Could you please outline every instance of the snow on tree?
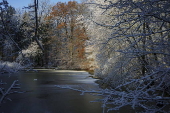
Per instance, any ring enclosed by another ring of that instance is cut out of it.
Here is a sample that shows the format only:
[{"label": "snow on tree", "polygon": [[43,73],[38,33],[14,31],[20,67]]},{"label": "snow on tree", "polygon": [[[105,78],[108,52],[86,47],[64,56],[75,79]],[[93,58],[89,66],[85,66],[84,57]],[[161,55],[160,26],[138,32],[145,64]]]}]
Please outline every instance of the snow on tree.
[{"label": "snow on tree", "polygon": [[[12,93],[18,93],[18,91],[16,89],[20,88],[18,86],[18,80],[14,80],[10,85],[10,83],[6,83],[4,79],[1,79],[5,77],[2,77],[4,73],[8,73],[9,74],[17,72],[23,68],[20,64],[15,62],[14,60],[18,53],[21,49],[17,43],[16,40],[15,34],[17,31],[17,27],[15,26],[15,22],[18,23],[14,20],[16,19],[12,20],[13,16],[15,13],[14,7],[8,6],[8,2],[6,0],[2,0],[4,1],[0,2],[0,106],[6,100],[12,100],[6,95],[10,95]],[[5,76],[7,77],[8,80],[9,78],[9,76]]]},{"label": "snow on tree", "polygon": [[39,46],[36,42],[32,42],[28,47],[27,49],[21,51],[22,54],[21,54],[16,58],[16,62],[18,62],[22,65],[26,65],[24,66],[27,67],[32,66],[32,65],[35,61],[33,60],[37,59],[35,57],[40,54],[42,54],[42,52],[39,47]]},{"label": "snow on tree", "polygon": [[134,109],[138,107],[143,109],[145,113],[146,112],[165,112],[170,109],[165,109],[169,104],[170,86],[168,82],[170,80],[169,73],[169,49],[170,45],[169,44],[170,18],[169,13],[170,9],[170,4],[168,0],[128,0],[100,1],[94,0],[93,2],[87,3],[89,8],[92,12],[96,11],[91,16],[91,23],[88,28],[89,34],[92,37],[89,45],[95,46],[96,55],[95,58],[98,66],[95,75],[103,78],[103,84],[107,84],[112,87],[107,93],[108,94],[103,101],[105,105],[110,104],[117,105],[109,110],[118,110],[124,106],[131,105]]}]

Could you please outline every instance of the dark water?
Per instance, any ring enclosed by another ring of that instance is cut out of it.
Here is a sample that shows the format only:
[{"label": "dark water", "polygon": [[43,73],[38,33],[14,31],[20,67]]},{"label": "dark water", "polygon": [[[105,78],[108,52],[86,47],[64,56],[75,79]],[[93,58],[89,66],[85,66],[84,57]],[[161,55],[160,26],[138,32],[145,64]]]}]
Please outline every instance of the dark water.
[{"label": "dark water", "polygon": [[[74,90],[60,88],[56,87],[56,85],[63,86],[67,85],[70,86],[75,89],[98,90],[99,88],[98,84],[95,83],[96,79],[92,79],[89,75],[88,72],[83,71],[55,70],[38,70],[38,72],[20,72],[15,74],[11,74],[10,76],[7,74],[0,75],[0,80],[7,81],[8,84],[3,86],[4,87],[8,88],[13,81],[17,79],[19,80],[20,87],[21,87],[18,91],[24,91],[24,93],[16,93],[8,95],[7,97],[11,99],[12,101],[7,100],[3,101],[3,102],[0,107],[0,113],[102,113],[103,111],[101,102],[89,102],[101,99],[102,97],[89,94],[79,95],[82,93]],[[136,112],[129,107],[126,107],[118,111],[111,111],[108,113],[134,113]],[[107,109],[105,109],[105,113],[107,113]]]},{"label": "dark water", "polygon": [[51,70],[39,70],[39,72],[20,72],[16,74],[11,75],[9,78],[5,75],[1,76],[1,80],[4,76],[9,82],[11,82],[17,78],[19,79],[20,87],[22,88],[18,91],[25,91],[25,93],[19,94],[12,94],[8,96],[13,101],[4,101],[0,108],[0,113],[102,113],[101,103],[92,103],[89,101],[94,101],[95,99],[102,98],[88,94],[83,95],[79,95],[82,93],[68,89],[57,88],[55,85],[69,85],[73,87],[74,88],[81,87],[87,89],[98,89],[98,85],[94,82],[96,80],[91,78],[90,78],[88,73],[87,72],[79,71],[67,71],[61,70],[63,71]]}]

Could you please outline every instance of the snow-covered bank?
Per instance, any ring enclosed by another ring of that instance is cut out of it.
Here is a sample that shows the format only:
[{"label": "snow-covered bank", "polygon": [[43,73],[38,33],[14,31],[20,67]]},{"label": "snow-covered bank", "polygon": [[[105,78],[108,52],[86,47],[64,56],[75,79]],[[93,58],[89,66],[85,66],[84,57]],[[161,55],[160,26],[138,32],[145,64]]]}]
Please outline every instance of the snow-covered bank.
[{"label": "snow-covered bank", "polygon": [[16,62],[9,62],[7,61],[3,62],[5,61],[0,61],[0,72],[1,74],[6,73],[13,73],[17,72],[22,69],[25,67]]}]

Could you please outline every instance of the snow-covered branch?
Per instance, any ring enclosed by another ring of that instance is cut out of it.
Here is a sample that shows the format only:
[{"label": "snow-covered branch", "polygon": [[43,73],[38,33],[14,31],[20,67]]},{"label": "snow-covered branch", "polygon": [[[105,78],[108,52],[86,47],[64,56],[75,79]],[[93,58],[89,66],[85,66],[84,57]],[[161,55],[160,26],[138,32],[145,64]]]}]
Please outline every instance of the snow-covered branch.
[{"label": "snow-covered branch", "polygon": [[[136,79],[131,80],[128,82],[124,84],[120,85],[113,89],[108,89],[90,90],[86,89],[79,86],[61,85],[56,85],[56,87],[66,89],[68,89],[80,92],[82,96],[83,95],[86,93],[92,94],[95,96],[102,96],[102,99],[92,101],[95,102],[102,102],[103,104],[102,106],[106,108],[107,108],[108,112],[113,110],[117,111],[121,109],[126,106],[130,106],[134,109],[138,109],[140,108],[144,109],[142,111],[147,113],[150,112],[166,112],[170,109],[165,109],[169,104],[170,97],[165,94],[168,90],[163,88],[168,88],[168,82],[166,82],[170,80],[169,76],[170,71],[168,68],[167,70],[161,71],[157,71],[153,73],[150,75]],[[108,107],[111,105],[113,107]],[[149,79],[149,78],[153,78],[154,79]],[[152,106],[148,105],[151,104],[152,104]],[[138,111],[139,112],[142,110]]]},{"label": "snow-covered branch", "polygon": [[17,82],[19,81],[17,80],[16,80],[14,81],[13,82],[7,90],[6,90],[1,87],[0,88],[0,95],[1,93],[0,100],[0,106],[4,100],[7,99],[11,101],[13,101],[9,98],[7,98],[7,96],[13,93],[23,93],[15,90],[21,88],[19,87]]},{"label": "snow-covered branch", "polygon": [[143,109],[145,113],[146,112],[166,112],[165,108],[169,105],[170,85],[168,81],[170,80],[169,73],[170,60],[169,59],[170,52],[169,33],[170,32],[169,25],[169,19],[170,4],[168,0],[127,0],[103,1],[95,0],[89,4],[89,8],[92,12],[90,17],[91,23],[88,28],[89,35],[92,37],[90,42],[95,42],[94,45],[96,54],[95,59],[98,67],[95,71],[95,75],[103,79],[99,83],[104,86],[112,87],[104,99],[104,103],[113,105],[114,107],[108,110],[118,110],[125,106],[131,106],[135,109],[139,107]]}]

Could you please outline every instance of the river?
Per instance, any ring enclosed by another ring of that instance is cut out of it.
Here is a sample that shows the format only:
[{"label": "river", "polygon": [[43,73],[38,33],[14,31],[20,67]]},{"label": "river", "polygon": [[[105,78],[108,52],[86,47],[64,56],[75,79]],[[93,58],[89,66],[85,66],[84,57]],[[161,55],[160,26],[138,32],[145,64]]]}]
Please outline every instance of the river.
[{"label": "river", "polygon": [[87,89],[98,89],[98,85],[95,83],[95,79],[93,79],[89,76],[88,72],[82,71],[59,70],[38,70],[38,72],[21,72],[9,75],[1,75],[1,78],[5,78],[10,82],[11,82],[17,78],[18,79],[20,84],[21,89],[20,87],[19,91],[23,91],[25,93],[17,93],[11,94],[8,96],[12,101],[5,100],[1,106],[0,109],[0,113],[102,113],[101,103],[96,102],[94,103],[89,101],[94,101],[96,99],[101,98],[90,94],[79,95],[82,93],[68,89],[64,89],[56,87],[56,85],[69,85],[76,88],[81,87]]},{"label": "river", "polygon": [[[44,69],[42,70],[38,70],[38,72],[33,71],[23,72],[19,72],[11,75],[7,74],[0,75],[0,80],[7,81],[8,84],[3,86],[4,87],[8,88],[13,81],[17,79],[18,81],[19,79],[20,88],[19,90],[15,90],[20,92],[22,93],[16,93],[8,95],[7,98],[10,98],[11,101],[7,100],[4,100],[0,107],[0,113],[102,113],[103,111],[101,102],[90,102],[93,101],[98,100],[102,98],[101,96],[91,95],[93,94],[87,94],[81,95],[81,92],[76,91],[68,89],[63,89],[56,86],[69,86],[76,89],[95,90],[100,90],[99,85],[95,83],[96,79],[91,78],[89,73],[84,71],[62,70],[52,70]],[[108,113],[127,113],[125,112],[132,113],[136,113],[129,107],[124,107],[124,108],[118,111],[111,111]],[[105,113],[107,112],[106,110],[105,108]]]}]

